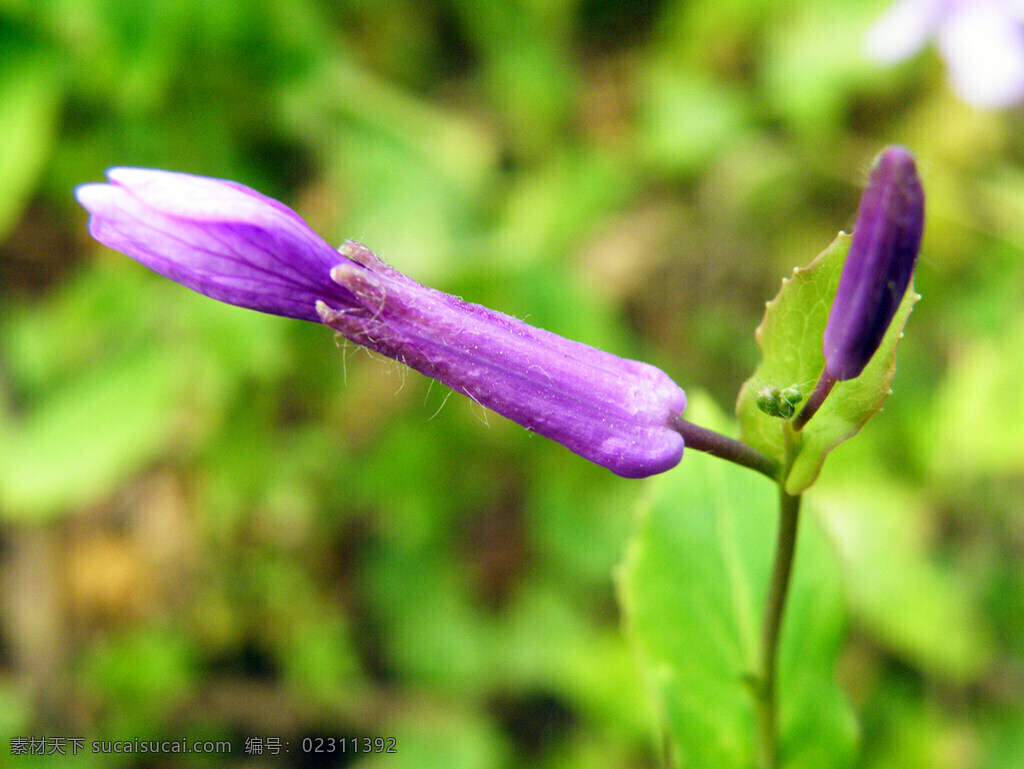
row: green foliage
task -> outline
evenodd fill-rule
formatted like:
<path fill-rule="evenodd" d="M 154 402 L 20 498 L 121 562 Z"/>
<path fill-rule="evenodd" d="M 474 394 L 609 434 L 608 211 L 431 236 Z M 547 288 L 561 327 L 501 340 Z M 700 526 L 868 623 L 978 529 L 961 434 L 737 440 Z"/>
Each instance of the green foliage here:
<path fill-rule="evenodd" d="M 96 370 L 72 382 L 16 426 L 6 426 L 0 434 L 8 453 L 0 469 L 0 505 L 9 516 L 19 519 L 53 515 L 73 503 L 84 504 L 104 496 L 138 466 L 157 454 L 174 433 L 176 419 L 171 407 L 178 384 L 166 378 L 165 371 L 182 366 L 178 354 L 152 350 L 129 361 L 112 359 Z M 109 417 L 114 412 L 120 416 L 116 421 Z"/>
<path fill-rule="evenodd" d="M 924 541 L 927 518 L 918 499 L 898 486 L 898 481 L 887 479 L 868 488 L 834 485 L 811 497 L 822 512 L 822 519 L 839 558 L 847 600 L 854 617 L 885 642 L 892 651 L 943 678 L 956 681 L 977 680 L 991 664 L 991 645 L 976 611 L 977 597 L 968 586 L 954 579 L 947 568 L 929 561 Z"/>
<path fill-rule="evenodd" d="M 737 404 L 742 440 L 781 462 L 786 460 L 786 439 L 781 424 L 760 408 L 757 402 L 763 382 L 772 382 L 786 388 L 800 388 L 816 381 L 824 366 L 821 341 L 850 241 L 849 236 L 841 234 L 808 268 L 797 268 L 774 299 L 767 303 L 764 319 L 755 334 L 764 355 L 753 375 L 743 386 Z M 852 437 L 879 410 L 890 393 L 889 385 L 895 373 L 895 349 L 910 311 L 918 297 L 910 286 L 879 349 L 858 378 L 838 383 L 824 403 L 800 433 L 785 486 L 787 492 L 796 495 L 808 488 L 816 479 L 827 454 L 840 443 Z"/>
<path fill-rule="evenodd" d="M 691 452 L 682 471 L 663 475 L 654 482 L 619 577 L 631 637 L 636 641 L 650 686 L 659 699 L 675 765 L 682 767 L 712 766 L 738 769 L 756 766 L 755 700 L 751 682 L 759 669 L 759 640 L 777 527 L 775 485 L 749 471 Z M 815 516 L 804 512 L 790 599 L 781 633 L 779 686 L 783 767 L 850 767 L 856 730 L 836 677 L 836 663 L 844 628 L 840 580 L 835 557 Z M 724 421 L 698 403 L 689 410 L 701 412 L 701 424 Z"/>
<path fill-rule="evenodd" d="M 128 728 L 142 726 L 144 736 L 159 734 L 176 709 L 181 706 L 194 684 L 195 661 L 182 634 L 158 628 L 143 628 L 120 637 L 101 640 L 87 652 L 79 667 L 83 681 L 92 685 L 96 693 L 107 701 L 110 734 L 125 733 Z"/>
<path fill-rule="evenodd" d="M 54 143 L 63 82 L 57 63 L 44 51 L 24 50 L 0 30 L 0 48 L 4 49 L 0 62 L 0 132 L 0 212 L 0 242 L 6 237 L 36 187 Z"/>
<path fill-rule="evenodd" d="M 922 451 L 937 472 L 955 484 L 963 469 L 969 469 L 972 475 L 1014 473 L 1024 468 L 1024 447 L 1018 427 L 1024 423 L 1024 399 L 1020 395 L 1024 374 L 1024 357 L 1020 342 L 1024 327 L 1024 316 L 1005 318 L 1004 326 L 996 336 L 974 346 L 955 362 L 937 395 L 932 424 L 921 435 Z"/>
<path fill-rule="evenodd" d="M 676 62 L 653 64 L 645 74 L 646 80 L 644 91 L 647 100 L 640 122 L 640 150 L 656 171 L 690 173 L 712 158 L 730 138 L 743 128 L 749 107 L 738 92 L 724 88 L 705 75 L 680 68 Z"/>
<path fill-rule="evenodd" d="M 0 468 L 0 514 L 14 520 L 47 518 L 107 496 L 141 466 L 158 458 L 170 442 L 195 440 L 203 430 L 202 420 L 190 418 L 190 406 L 212 405 L 232 389 L 244 370 L 258 367 L 266 373 L 275 363 L 275 333 L 259 333 L 267 319 L 191 297 L 201 311 L 181 326 L 160 309 L 159 300 L 169 288 L 152 282 L 112 281 L 104 274 L 85 276 L 48 308 L 38 307 L 32 312 L 14 313 L 0 335 L 19 376 L 17 383 L 26 398 L 17 420 L 0 414 L 0 438 L 10 450 Z M 191 379 L 167 375 L 175 371 L 192 371 Z M 110 312 L 124 320 L 120 327 L 109 323 Z"/>

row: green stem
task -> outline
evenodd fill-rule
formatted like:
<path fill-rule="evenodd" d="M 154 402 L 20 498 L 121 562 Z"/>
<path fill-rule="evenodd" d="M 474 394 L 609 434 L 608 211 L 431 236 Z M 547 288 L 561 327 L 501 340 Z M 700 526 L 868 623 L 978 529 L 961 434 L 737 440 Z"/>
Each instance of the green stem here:
<path fill-rule="evenodd" d="M 780 513 L 775 557 L 764 615 L 761 642 L 761 671 L 758 703 L 759 741 L 762 769 L 778 769 L 778 702 L 777 668 L 781 630 L 792 573 L 798 530 L 801 496 L 788 494 L 785 489 L 785 481 L 802 444 L 802 435 L 788 423 L 783 423 L 782 430 L 785 450 L 784 469 L 779 482 L 779 503 Z"/>
<path fill-rule="evenodd" d="M 757 710 L 761 769 L 778 769 L 778 727 L 776 674 L 780 633 L 792 571 L 798 529 L 800 497 L 786 494 L 785 479 L 799 449 L 802 436 L 787 423 L 783 423 L 785 447 L 785 462 L 781 463 L 739 441 L 676 417 L 673 424 L 683 437 L 687 448 L 703 451 L 754 470 L 778 483 L 780 487 L 780 518 L 776 553 L 763 623 L 761 654 L 761 672 L 757 679 Z M 826 385 L 820 395 L 818 406 L 831 387 Z"/>
<path fill-rule="evenodd" d="M 735 463 L 761 473 L 774 481 L 778 481 L 780 466 L 778 462 L 744 443 L 677 417 L 672 425 L 683 437 L 686 448 L 698 450 Z"/>
<path fill-rule="evenodd" d="M 759 739 L 762 769 L 775 769 L 778 765 L 778 730 L 776 674 L 780 633 L 790 582 L 797 538 L 801 497 L 789 495 L 780 486 L 780 517 L 776 552 L 764 618 L 762 635 L 761 658 L 762 669 L 758 705 Z"/>

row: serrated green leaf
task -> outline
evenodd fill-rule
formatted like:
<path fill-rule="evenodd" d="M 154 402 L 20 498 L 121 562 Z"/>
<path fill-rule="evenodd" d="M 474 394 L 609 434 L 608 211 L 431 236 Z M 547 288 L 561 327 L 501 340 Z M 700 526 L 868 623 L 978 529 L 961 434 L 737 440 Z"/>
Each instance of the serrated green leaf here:
<path fill-rule="evenodd" d="M 756 405 L 757 392 L 766 385 L 779 387 L 798 386 L 806 394 L 810 393 L 823 370 L 822 338 L 851 238 L 841 232 L 830 246 L 807 267 L 795 269 L 774 299 L 767 303 L 764 317 L 756 332 L 757 343 L 762 350 L 762 359 L 753 375 L 742 387 L 737 405 L 742 440 L 781 462 L 785 461 L 785 421 L 761 412 Z M 828 453 L 839 444 L 853 436 L 881 407 L 891 392 L 889 387 L 895 372 L 895 351 L 911 309 L 919 297 L 910 285 L 878 350 L 859 377 L 837 384 L 820 409 L 795 438 L 791 468 L 786 480 L 786 492 L 796 496 L 813 484 Z"/>
<path fill-rule="evenodd" d="M 759 639 L 772 562 L 778 518 L 775 486 L 750 471 L 692 451 L 685 458 L 680 471 L 663 474 L 651 482 L 651 494 L 619 574 L 621 596 L 630 632 L 673 743 L 676 766 L 746 769 L 755 765 L 757 755 L 755 699 L 749 678 L 759 670 Z M 835 668 L 844 630 L 841 588 L 836 560 L 812 511 L 804 511 L 789 601 L 782 629 L 778 674 L 781 754 L 784 767 L 838 768 L 851 764 L 856 729 L 835 677 Z"/>

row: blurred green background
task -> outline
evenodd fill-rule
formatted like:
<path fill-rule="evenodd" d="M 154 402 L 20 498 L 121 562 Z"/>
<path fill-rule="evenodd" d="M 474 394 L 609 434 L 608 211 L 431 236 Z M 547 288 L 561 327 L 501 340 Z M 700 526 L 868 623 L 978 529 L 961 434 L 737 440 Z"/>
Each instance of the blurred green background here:
<path fill-rule="evenodd" d="M 0 5 L 0 732 L 6 757 L 12 736 L 232 740 L 233 756 L 10 758 L 12 766 L 267 766 L 623 768 L 660 766 L 655 714 L 622 625 L 614 581 L 646 483 L 623 480 L 388 361 L 334 345 L 329 329 L 217 305 L 92 242 L 71 190 L 114 165 L 155 167 L 234 179 L 288 203 L 332 243 L 355 237 L 412 277 L 564 335 L 665 369 L 693 398 L 705 393 L 726 412 L 758 358 L 752 332 L 781 279 L 850 226 L 872 156 L 886 143 L 903 142 L 917 154 L 928 199 L 927 229 L 916 284 L 923 298 L 910 318 L 888 407 L 830 459 L 810 498 L 823 514 L 843 570 L 847 633 L 838 674 L 861 723 L 861 767 L 1013 769 L 1024 765 L 1024 128 L 1021 110 L 977 111 L 955 98 L 934 50 L 887 70 L 864 60 L 861 38 L 885 2 L 780 0 L 348 0 L 1 0 Z M 395 755 L 298 756 L 303 736 L 396 737 Z M 290 739 L 290 755 L 244 757 L 245 737 Z"/>

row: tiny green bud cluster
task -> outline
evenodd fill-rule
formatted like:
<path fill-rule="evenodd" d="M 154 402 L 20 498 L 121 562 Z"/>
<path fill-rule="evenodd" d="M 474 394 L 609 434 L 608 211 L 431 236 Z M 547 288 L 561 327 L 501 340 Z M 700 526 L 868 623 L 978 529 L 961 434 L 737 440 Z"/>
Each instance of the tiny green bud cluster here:
<path fill-rule="evenodd" d="M 782 418 L 788 420 L 792 418 L 796 411 L 796 407 L 803 399 L 803 395 L 800 389 L 794 385 L 782 389 L 772 386 L 765 386 L 760 389 L 756 397 L 757 408 L 770 416 Z"/>

